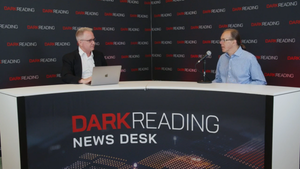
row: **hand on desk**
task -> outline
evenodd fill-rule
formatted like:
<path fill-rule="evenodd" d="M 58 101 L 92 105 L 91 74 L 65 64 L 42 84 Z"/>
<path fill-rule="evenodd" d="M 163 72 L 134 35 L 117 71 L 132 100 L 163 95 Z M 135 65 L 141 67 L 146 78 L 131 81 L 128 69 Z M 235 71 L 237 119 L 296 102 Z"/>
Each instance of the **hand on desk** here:
<path fill-rule="evenodd" d="M 86 78 L 79 80 L 79 83 L 83 84 L 87 84 L 91 82 L 92 78 L 93 77 L 89 77 L 87 78 Z"/>

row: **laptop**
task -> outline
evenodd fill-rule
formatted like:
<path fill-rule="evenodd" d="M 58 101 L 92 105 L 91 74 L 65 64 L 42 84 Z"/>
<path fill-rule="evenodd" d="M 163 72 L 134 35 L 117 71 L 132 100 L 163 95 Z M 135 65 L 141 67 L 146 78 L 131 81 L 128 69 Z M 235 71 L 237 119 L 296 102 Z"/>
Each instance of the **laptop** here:
<path fill-rule="evenodd" d="M 115 66 L 98 66 L 93 68 L 92 78 L 90 86 L 102 85 L 113 84 L 118 84 L 119 82 L 121 70 L 121 65 L 117 65 Z"/>

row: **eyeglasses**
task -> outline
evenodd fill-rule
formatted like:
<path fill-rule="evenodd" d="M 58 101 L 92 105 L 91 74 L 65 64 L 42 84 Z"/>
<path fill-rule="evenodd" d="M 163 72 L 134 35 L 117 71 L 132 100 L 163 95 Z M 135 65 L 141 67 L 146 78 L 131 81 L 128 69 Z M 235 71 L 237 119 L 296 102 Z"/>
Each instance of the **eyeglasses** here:
<path fill-rule="evenodd" d="M 97 41 L 96 40 L 96 38 L 87 40 L 82 40 L 80 41 L 85 41 L 89 42 L 89 43 Z"/>
<path fill-rule="evenodd" d="M 236 39 L 220 39 L 220 42 L 232 41 Z"/>

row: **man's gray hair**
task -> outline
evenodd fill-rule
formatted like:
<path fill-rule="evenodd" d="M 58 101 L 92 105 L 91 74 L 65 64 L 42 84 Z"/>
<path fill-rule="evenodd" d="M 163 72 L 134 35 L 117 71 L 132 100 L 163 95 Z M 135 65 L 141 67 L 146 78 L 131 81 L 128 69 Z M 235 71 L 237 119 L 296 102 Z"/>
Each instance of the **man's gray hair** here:
<path fill-rule="evenodd" d="M 78 29 L 75 35 L 77 40 L 77 42 L 82 35 L 83 35 L 85 31 L 91 31 L 92 33 L 93 29 L 92 28 L 86 27 L 80 27 L 82 28 Z"/>

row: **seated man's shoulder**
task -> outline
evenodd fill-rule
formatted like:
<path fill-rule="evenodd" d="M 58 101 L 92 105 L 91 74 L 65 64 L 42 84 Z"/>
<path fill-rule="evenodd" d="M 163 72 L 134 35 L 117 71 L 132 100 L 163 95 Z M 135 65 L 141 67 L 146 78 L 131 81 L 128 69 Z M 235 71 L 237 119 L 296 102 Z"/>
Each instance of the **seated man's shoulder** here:
<path fill-rule="evenodd" d="M 220 55 L 219 58 L 221 59 L 222 58 L 226 58 L 226 53 L 224 53 Z"/>
<path fill-rule="evenodd" d="M 103 55 L 103 53 L 101 51 L 97 50 L 93 50 L 94 55 Z"/>
<path fill-rule="evenodd" d="M 245 58 L 249 59 L 253 59 L 256 58 L 255 55 L 254 55 L 251 53 L 245 50 L 244 49 L 242 54 Z"/>
<path fill-rule="evenodd" d="M 71 57 L 75 57 L 73 56 L 77 53 L 75 52 L 79 53 L 78 52 L 76 49 L 75 51 L 73 51 L 64 55 L 63 57 L 69 57 L 67 58 Z"/>

